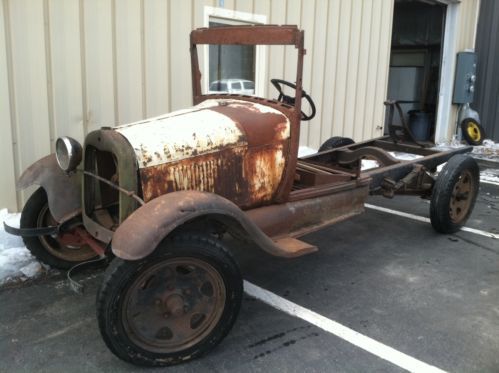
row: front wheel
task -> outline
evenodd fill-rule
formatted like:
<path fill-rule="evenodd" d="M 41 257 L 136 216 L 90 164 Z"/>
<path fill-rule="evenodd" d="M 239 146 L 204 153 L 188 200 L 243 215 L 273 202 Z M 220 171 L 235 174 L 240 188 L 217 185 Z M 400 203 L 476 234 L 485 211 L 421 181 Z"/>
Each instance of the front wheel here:
<path fill-rule="evenodd" d="M 23 241 L 30 252 L 38 259 L 44 263 L 59 269 L 68 269 L 80 263 L 88 261 L 96 257 L 96 253 L 72 230 L 67 232 L 51 235 L 31 237 L 23 237 Z M 21 213 L 20 228 L 41 228 L 58 225 L 58 223 L 53 217 L 49 209 L 47 195 L 44 189 L 40 187 L 30 197 L 27 201 Z"/>
<path fill-rule="evenodd" d="M 231 255 L 221 243 L 210 236 L 201 236 L 190 234 L 185 234 L 164 241 L 157 249 L 155 253 L 139 261 L 126 261 L 116 258 L 106 272 L 103 283 L 97 295 L 97 315 L 101 334 L 108 348 L 118 357 L 133 364 L 151 366 L 168 366 L 193 359 L 211 350 L 223 339 L 232 327 L 239 311 L 243 293 L 242 278 L 237 265 Z"/>
<path fill-rule="evenodd" d="M 465 223 L 469 217 L 473 209 L 477 197 L 479 186 L 479 167 L 474 159 L 465 155 L 456 155 L 449 160 L 440 173 L 435 184 L 433 189 L 430 207 L 430 212 L 431 224 L 435 230 L 441 233 L 453 233 L 458 231 Z"/>

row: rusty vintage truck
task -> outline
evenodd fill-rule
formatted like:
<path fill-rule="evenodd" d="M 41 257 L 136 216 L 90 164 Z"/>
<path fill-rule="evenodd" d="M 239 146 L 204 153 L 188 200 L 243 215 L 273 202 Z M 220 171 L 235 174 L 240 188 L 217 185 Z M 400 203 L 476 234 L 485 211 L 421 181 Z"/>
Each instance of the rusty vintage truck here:
<path fill-rule="evenodd" d="M 9 232 L 23 236 L 26 245 L 37 258 L 54 267 L 66 269 L 104 256 L 111 261 L 97 296 L 97 314 L 100 331 L 109 349 L 120 358 L 135 364 L 155 366 L 176 364 L 198 357 L 218 344 L 230 330 L 239 312 L 243 290 L 241 275 L 230 247 L 245 239 L 271 255 L 292 258 L 316 251 L 316 247 L 300 240 L 301 236 L 363 212 L 368 194 L 411 194 L 429 198 L 431 222 L 436 231 L 447 233 L 458 231 L 472 212 L 478 189 L 479 174 L 476 162 L 465 154 L 470 148 L 439 152 L 417 142 L 408 127 L 389 125 L 390 135 L 360 143 L 344 138 L 330 138 L 316 154 L 298 158 L 300 122 L 311 118 L 315 112 L 314 100 L 302 89 L 302 70 L 304 54 L 304 32 L 293 26 L 238 26 L 193 30 L 190 36 L 192 71 L 193 107 L 154 118 L 115 127 L 104 127 L 87 135 L 83 145 L 66 136 L 56 140 L 56 152 L 31 165 L 20 178 L 18 188 L 39 185 L 23 208 L 20 228 L 6 227 Z M 297 52 L 295 83 L 280 79 L 270 80 L 278 93 L 277 99 L 235 94 L 203 94 L 197 48 L 206 45 L 285 45 Z M 395 159 L 389 151 L 419 154 L 420 158 L 409 161 Z M 377 160 L 379 167 L 365 171 L 361 170 L 361 161 L 365 158 Z M 396 102 L 387 102 L 390 118 L 400 108 Z M 446 162 L 437 178 L 435 168 Z M 308 101 L 306 113 L 302 111 L 302 100 Z M 228 233 L 233 239 L 222 239 Z"/>

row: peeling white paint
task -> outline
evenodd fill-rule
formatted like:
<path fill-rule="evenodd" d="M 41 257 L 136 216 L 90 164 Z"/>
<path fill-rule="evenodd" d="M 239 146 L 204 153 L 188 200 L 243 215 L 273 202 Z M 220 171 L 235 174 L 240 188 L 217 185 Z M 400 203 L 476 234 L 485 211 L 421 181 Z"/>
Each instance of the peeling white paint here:
<path fill-rule="evenodd" d="M 219 106 L 219 100 L 207 100 L 193 107 L 178 110 L 168 113 L 163 114 L 159 116 L 149 118 L 134 122 L 117 126 L 116 125 L 115 129 L 119 129 L 133 126 L 146 123 L 153 121 L 157 121 L 193 112 L 199 110 L 207 109 L 207 108 Z"/>
<path fill-rule="evenodd" d="M 137 123 L 133 125 L 127 125 L 116 128 L 131 144 L 135 151 L 140 168 L 148 167 L 184 159 L 197 155 L 206 154 L 222 147 L 246 145 L 245 136 L 233 120 L 223 114 L 210 110 L 208 105 L 202 105 L 200 110 L 198 106 L 188 110 L 184 110 L 180 113 L 174 112 L 167 116 Z"/>

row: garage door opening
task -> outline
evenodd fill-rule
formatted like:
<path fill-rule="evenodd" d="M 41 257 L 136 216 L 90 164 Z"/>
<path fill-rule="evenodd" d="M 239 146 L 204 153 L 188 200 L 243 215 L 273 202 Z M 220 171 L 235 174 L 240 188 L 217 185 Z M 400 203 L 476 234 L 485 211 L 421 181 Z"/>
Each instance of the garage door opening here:
<path fill-rule="evenodd" d="M 405 118 L 417 140 L 424 141 L 434 141 L 442 60 L 443 40 L 446 10 L 446 6 L 432 1 L 396 0 L 394 11 L 388 90 L 387 95 L 389 100 L 400 100 Z M 396 117 L 393 122 L 400 126 L 401 120 Z M 384 130 L 387 132 L 387 125 Z"/>

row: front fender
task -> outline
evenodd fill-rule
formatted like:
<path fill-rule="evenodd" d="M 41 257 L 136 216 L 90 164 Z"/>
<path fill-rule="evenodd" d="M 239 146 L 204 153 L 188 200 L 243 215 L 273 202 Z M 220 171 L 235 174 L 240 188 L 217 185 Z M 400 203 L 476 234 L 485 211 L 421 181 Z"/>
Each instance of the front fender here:
<path fill-rule="evenodd" d="M 77 173 L 67 175 L 59 166 L 56 159 L 55 154 L 50 154 L 34 163 L 25 170 L 17 182 L 17 189 L 21 190 L 33 185 L 38 185 L 44 188 L 46 192 L 50 211 L 55 220 L 60 221 L 78 213 L 81 209 L 81 175 Z"/>
<path fill-rule="evenodd" d="M 115 255 L 126 260 L 137 260 L 143 258 L 152 253 L 162 240 L 176 228 L 199 217 L 210 216 L 220 221 L 238 224 L 257 245 L 272 255 L 286 257 L 292 256 L 289 252 L 281 248 L 258 228 L 256 224 L 238 207 L 230 201 L 218 195 L 211 193 L 191 190 L 169 193 L 154 199 L 133 212 L 118 228 L 113 236 L 112 250 Z"/>

